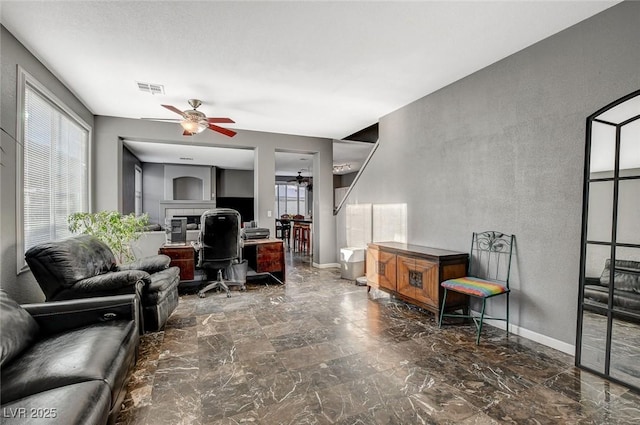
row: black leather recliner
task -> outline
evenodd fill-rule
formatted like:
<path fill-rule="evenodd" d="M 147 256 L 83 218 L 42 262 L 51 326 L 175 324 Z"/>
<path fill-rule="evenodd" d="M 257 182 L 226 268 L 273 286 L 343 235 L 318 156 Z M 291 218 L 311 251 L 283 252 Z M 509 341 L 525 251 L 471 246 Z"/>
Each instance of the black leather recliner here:
<path fill-rule="evenodd" d="M 2 425 L 53 424 L 84 425 L 102 425 L 115 423 L 126 393 L 126 387 L 136 361 L 139 338 L 138 326 L 139 310 L 139 299 L 133 295 L 124 295 L 73 300 L 18 306 L 4 291 L 0 291 L 0 318 L 3 328 L 0 336 L 1 352 L 0 365 Z"/>
<path fill-rule="evenodd" d="M 629 260 L 615 260 L 614 277 L 613 305 L 617 310 L 631 313 L 640 317 L 640 262 Z M 611 260 L 607 259 L 601 276 L 598 278 L 587 277 L 584 288 L 585 306 L 607 308 L 608 304 L 611 268 Z"/>
<path fill-rule="evenodd" d="M 29 249 L 25 255 L 26 261 L 48 301 L 126 294 L 137 294 L 141 301 L 143 329 L 147 332 L 161 330 L 172 311 L 177 307 L 178 301 L 179 267 L 169 267 L 170 259 L 167 255 L 159 255 L 143 258 L 128 264 L 117 265 L 114 255 L 108 246 L 94 236 L 86 235 L 78 235 L 67 239 L 39 244 Z"/>

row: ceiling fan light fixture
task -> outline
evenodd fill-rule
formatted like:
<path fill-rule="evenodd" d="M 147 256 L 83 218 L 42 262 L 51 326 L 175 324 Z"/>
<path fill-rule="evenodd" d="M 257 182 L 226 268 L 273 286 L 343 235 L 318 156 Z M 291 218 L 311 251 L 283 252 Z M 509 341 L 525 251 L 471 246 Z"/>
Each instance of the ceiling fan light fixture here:
<path fill-rule="evenodd" d="M 206 122 L 201 121 L 197 121 L 186 119 L 180 122 L 181 125 L 184 130 L 190 133 L 195 134 L 200 133 L 205 130 L 208 126 Z"/>

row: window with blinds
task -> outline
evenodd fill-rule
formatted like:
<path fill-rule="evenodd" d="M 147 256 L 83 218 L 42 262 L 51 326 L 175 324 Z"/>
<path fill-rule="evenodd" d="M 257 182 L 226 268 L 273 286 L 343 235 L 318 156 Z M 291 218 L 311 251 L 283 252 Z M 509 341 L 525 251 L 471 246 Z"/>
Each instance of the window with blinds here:
<path fill-rule="evenodd" d="M 24 252 L 36 244 L 50 240 L 61 239 L 70 235 L 67 220 L 68 215 L 75 212 L 88 211 L 89 189 L 88 160 L 90 129 L 85 123 L 71 113 L 67 112 L 67 108 L 51 95 L 47 95 L 32 79 L 25 75 L 23 87 L 22 136 L 22 215 L 22 242 L 17 260 L 23 264 Z"/>

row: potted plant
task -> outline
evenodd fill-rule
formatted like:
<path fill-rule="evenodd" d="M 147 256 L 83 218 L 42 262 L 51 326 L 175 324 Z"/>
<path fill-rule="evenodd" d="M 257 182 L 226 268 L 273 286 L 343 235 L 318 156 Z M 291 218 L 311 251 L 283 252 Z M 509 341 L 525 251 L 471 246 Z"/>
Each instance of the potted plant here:
<path fill-rule="evenodd" d="M 119 263 L 129 262 L 136 259 L 130 247 L 130 243 L 140 238 L 144 229 L 148 224 L 149 218 L 146 213 L 139 216 L 132 214 L 124 215 L 116 211 L 101 211 L 94 213 L 80 212 L 69 215 L 68 220 L 69 228 L 72 233 L 81 233 L 95 236 L 109 246 L 113 253 Z"/>

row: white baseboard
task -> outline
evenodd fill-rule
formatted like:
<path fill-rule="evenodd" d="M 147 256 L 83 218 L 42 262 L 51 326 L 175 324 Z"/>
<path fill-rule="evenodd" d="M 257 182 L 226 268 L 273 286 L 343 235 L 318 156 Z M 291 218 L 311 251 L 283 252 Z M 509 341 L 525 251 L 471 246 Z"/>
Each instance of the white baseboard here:
<path fill-rule="evenodd" d="M 509 332 L 514 334 L 531 340 L 565 353 L 574 356 L 575 354 L 575 346 L 539 333 L 511 324 L 509 326 Z M 502 321 L 486 319 L 484 323 L 503 330 L 506 328 L 506 323 Z"/>
<path fill-rule="evenodd" d="M 323 263 L 323 264 L 312 262 L 312 266 L 316 268 L 324 269 L 327 268 L 340 268 L 340 264 L 338 263 Z"/>

